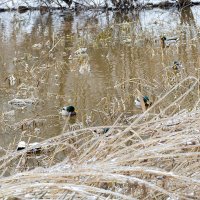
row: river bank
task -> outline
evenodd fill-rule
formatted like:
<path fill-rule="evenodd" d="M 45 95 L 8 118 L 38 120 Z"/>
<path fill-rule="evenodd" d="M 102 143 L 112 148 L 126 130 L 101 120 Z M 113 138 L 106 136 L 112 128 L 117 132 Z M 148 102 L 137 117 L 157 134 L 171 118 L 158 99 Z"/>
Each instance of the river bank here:
<path fill-rule="evenodd" d="M 134 10 L 150 9 L 157 8 L 168 9 L 176 7 L 179 8 L 184 7 L 191 7 L 196 5 L 200 5 L 200 3 L 198 0 L 194 0 L 190 2 L 186 5 L 185 4 L 181 5 L 179 1 L 173 0 L 162 1 L 158 0 L 147 0 L 139 1 L 127 2 L 129 1 L 120 4 L 110 0 L 105 1 L 105 0 L 96 1 L 80 0 L 73 1 L 69 3 L 68 1 L 64 1 L 60 0 L 51 2 L 45 2 L 41 3 L 41 2 L 36 0 L 34 1 L 26 1 L 22 0 L 18 1 L 13 1 L 7 0 L 9 1 L 5 1 L 0 4 L 0 12 L 17 11 L 21 13 L 28 12 L 26 11 L 31 11 L 40 10 L 42 13 L 47 12 L 53 10 L 69 10 L 73 11 L 90 10 L 103 10 L 107 11 L 110 10 L 114 11 L 119 10 L 123 11 Z"/>

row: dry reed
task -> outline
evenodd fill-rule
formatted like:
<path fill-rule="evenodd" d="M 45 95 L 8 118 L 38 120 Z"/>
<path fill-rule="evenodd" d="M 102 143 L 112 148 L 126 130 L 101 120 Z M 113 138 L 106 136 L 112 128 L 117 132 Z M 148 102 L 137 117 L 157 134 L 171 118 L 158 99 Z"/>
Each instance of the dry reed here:
<path fill-rule="evenodd" d="M 8 153 L 0 158 L 0 168 L 2 175 L 0 182 L 0 198 L 4 199 L 14 197 L 25 199 L 198 199 L 200 194 L 200 171 L 199 167 L 200 163 L 199 159 L 200 155 L 200 111 L 196 108 L 199 101 L 198 92 L 198 80 L 193 77 L 187 77 L 181 81 L 170 90 L 142 114 L 136 117 L 132 117 L 126 118 L 126 124 L 124 124 L 122 113 L 112 126 L 105 126 L 110 128 L 106 134 L 99 135 L 93 131 L 103 127 L 92 127 L 66 132 L 61 135 L 48 139 L 38 144 L 42 149 L 42 153 L 38 155 L 30 152 L 32 148 L 28 148 L 22 151 L 12 151 Z M 167 97 L 178 91 L 177 90 L 181 91 L 180 95 L 172 102 L 168 105 L 158 114 L 150 115 L 151 111 L 161 106 Z M 195 103 L 191 113 L 184 109 L 180 110 L 181 105 L 185 99 L 188 99 L 191 94 L 195 97 Z M 186 86 L 189 80 L 190 84 L 189 90 Z"/>
<path fill-rule="evenodd" d="M 199 167 L 200 163 L 199 159 L 200 153 L 200 127 L 199 122 L 200 118 L 199 103 L 199 79 L 191 76 L 177 81 L 178 83 L 170 89 L 167 86 L 164 91 L 151 107 L 142 114 L 134 116 L 128 116 L 124 112 L 128 100 L 129 102 L 129 96 L 124 95 L 122 99 L 113 98 L 113 106 L 111 110 L 107 109 L 99 111 L 98 109 L 93 111 L 105 116 L 108 123 L 113 121 L 109 119 L 116 119 L 113 124 L 99 127 L 90 127 L 65 132 L 66 128 L 65 124 L 61 135 L 40 142 L 36 147 L 42 149 L 41 154 L 31 153 L 31 147 L 21 151 L 11 150 L 7 150 L 4 156 L 0 157 L 0 170 L 1 174 L 0 185 L 0 199 L 16 198 L 25 199 L 169 199 L 198 199 L 200 194 L 200 171 Z M 49 117 L 59 117 L 55 115 L 31 118 L 12 125 L 16 129 L 28 130 L 30 126 L 35 128 L 35 124 L 44 123 L 51 123 Z M 117 42 L 121 41 L 123 43 L 134 42 L 129 40 L 130 24 L 125 23 L 121 25 L 116 25 L 119 29 L 114 28 L 113 40 Z M 155 84 L 149 84 L 145 79 L 135 79 L 125 80 L 120 83 L 116 84 L 115 88 L 123 87 L 125 83 L 134 83 L 138 88 L 141 86 L 154 90 Z M 63 41 L 59 39 L 40 61 L 34 63 L 30 70 L 33 78 L 42 62 L 48 60 L 50 53 Z M 111 41 L 110 35 L 111 29 L 98 34 L 99 40 L 97 44 Z M 97 134 L 94 130 L 105 128 L 110 128 L 108 132 L 104 134 Z M 107 102 L 108 97 L 104 97 L 99 103 L 99 107 Z M 43 80 L 46 74 L 41 71 Z M 184 108 L 192 105 L 189 111 Z M 137 90 L 132 92 L 138 94 Z M 37 87 L 40 86 L 38 82 Z"/>

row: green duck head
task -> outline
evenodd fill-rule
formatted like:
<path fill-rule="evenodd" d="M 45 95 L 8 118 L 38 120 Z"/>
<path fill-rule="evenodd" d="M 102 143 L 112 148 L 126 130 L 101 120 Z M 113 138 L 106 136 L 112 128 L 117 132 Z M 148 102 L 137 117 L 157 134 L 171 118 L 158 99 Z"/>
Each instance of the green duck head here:
<path fill-rule="evenodd" d="M 144 96 L 143 99 L 144 103 L 145 103 L 149 102 L 149 97 L 148 96 Z"/>
<path fill-rule="evenodd" d="M 71 112 L 70 113 L 75 111 L 75 110 L 74 106 L 69 106 L 66 108 L 67 112 Z"/>
<path fill-rule="evenodd" d="M 178 70 L 181 66 L 181 63 L 178 61 L 174 61 L 172 69 L 173 68 L 174 70 Z"/>

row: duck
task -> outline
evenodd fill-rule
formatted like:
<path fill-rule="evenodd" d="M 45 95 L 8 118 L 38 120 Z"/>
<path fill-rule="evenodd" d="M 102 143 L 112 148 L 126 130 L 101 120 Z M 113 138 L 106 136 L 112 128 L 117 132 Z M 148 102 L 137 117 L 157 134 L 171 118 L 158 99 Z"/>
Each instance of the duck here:
<path fill-rule="evenodd" d="M 100 134 L 98 135 L 103 134 L 104 134 L 108 132 L 110 129 L 111 128 L 102 128 L 100 129 L 96 129 L 95 128 L 94 133 Z"/>
<path fill-rule="evenodd" d="M 71 106 L 64 106 L 61 111 L 61 114 L 64 116 L 76 116 L 75 107 L 70 105 Z"/>
<path fill-rule="evenodd" d="M 30 153 L 37 153 L 41 152 L 41 147 L 34 147 L 37 146 L 39 143 L 36 142 L 27 144 L 25 141 L 21 141 L 19 143 L 18 142 L 17 151 L 20 151 L 26 149 L 26 148 L 30 148 L 31 146 L 31 150 L 27 152 Z"/>
<path fill-rule="evenodd" d="M 149 99 L 149 97 L 145 95 L 144 97 L 143 95 L 143 100 L 146 108 L 147 108 L 152 104 Z M 137 108 L 141 108 L 142 107 L 141 104 L 140 99 L 138 96 L 135 100 L 135 105 Z"/>
<path fill-rule="evenodd" d="M 181 62 L 177 61 L 174 61 L 172 68 L 173 70 L 177 70 L 176 71 L 181 69 L 182 67 L 182 66 Z"/>
<path fill-rule="evenodd" d="M 171 46 L 169 45 L 175 43 L 178 41 L 178 37 L 171 37 L 167 38 L 166 36 L 162 36 L 160 37 L 161 43 L 161 44 L 163 48 Z"/>

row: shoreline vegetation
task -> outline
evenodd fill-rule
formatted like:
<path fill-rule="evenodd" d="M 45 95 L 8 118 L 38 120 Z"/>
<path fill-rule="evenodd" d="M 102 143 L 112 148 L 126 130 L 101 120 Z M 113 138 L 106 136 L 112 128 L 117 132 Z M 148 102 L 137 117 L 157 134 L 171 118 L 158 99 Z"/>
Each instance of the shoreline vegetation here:
<path fill-rule="evenodd" d="M 151 9 L 155 8 L 168 9 L 173 8 L 175 7 L 179 9 L 183 9 L 187 7 L 197 6 L 200 5 L 200 1 L 195 1 L 195 2 L 188 0 L 181 0 L 177 1 L 173 1 L 175 2 L 169 1 L 164 1 L 152 3 L 133 3 L 134 1 L 130 3 L 124 2 L 126 3 L 115 3 L 115 1 L 113 1 L 113 5 L 108 5 L 106 1 L 104 5 L 100 5 L 96 4 L 92 6 L 91 5 L 87 5 L 74 1 L 73 0 L 74 6 L 72 7 L 69 6 L 72 4 L 68 4 L 65 0 L 67 6 L 64 6 L 57 1 L 57 6 L 53 6 L 45 4 L 40 6 L 29 6 L 28 3 L 25 7 L 25 5 L 20 5 L 17 7 L 9 7 L 5 8 L 1 5 L 4 3 L 0 4 L 0 13 L 3 12 L 18 11 L 19 13 L 23 13 L 29 11 L 35 11 L 46 12 L 54 10 L 60 10 L 65 11 L 63 10 L 74 11 L 94 10 L 111 11 L 127 11 L 136 10 Z"/>
<path fill-rule="evenodd" d="M 154 65 L 162 71 L 156 70 L 152 72 L 161 78 L 150 80 L 146 79 L 140 74 L 135 78 L 129 78 L 125 76 L 119 81 L 115 81 L 113 86 L 115 90 L 119 90 L 119 98 L 111 98 L 111 94 L 103 97 L 99 103 L 95 105 L 95 112 L 102 118 L 106 117 L 101 126 L 88 122 L 87 126 L 82 125 L 68 129 L 66 128 L 71 117 L 65 118 L 64 123 L 60 124 L 60 117 L 57 113 L 57 107 L 53 108 L 53 112 L 46 113 L 41 111 L 18 121 L 10 121 L 3 112 L 0 117 L 0 122 L 6 126 L 5 138 L 10 137 L 12 142 L 8 146 L 0 147 L 0 199 L 7 200 L 38 199 L 83 199 L 100 200 L 117 199 L 166 200 L 199 199 L 200 193 L 200 79 L 200 58 L 194 56 L 199 53 L 199 28 L 191 16 L 192 21 L 191 25 L 186 24 L 185 29 L 177 29 L 178 33 L 182 34 L 180 38 L 180 46 L 161 47 L 159 37 L 156 41 L 152 35 L 138 29 L 139 36 L 133 30 L 132 22 L 114 24 L 111 28 L 105 28 L 96 32 L 91 27 L 94 37 L 85 32 L 77 39 L 71 35 L 71 29 L 67 29 L 69 35 L 56 37 L 51 29 L 49 36 L 53 38 L 51 47 L 47 42 L 43 44 L 36 33 L 37 41 L 32 47 L 30 42 L 27 46 L 41 53 L 41 61 L 37 58 L 29 65 L 24 63 L 32 59 L 33 52 L 14 62 L 19 64 L 17 70 L 23 70 L 18 78 L 26 77 L 20 81 L 18 89 L 24 92 L 24 98 L 18 100 L 14 87 L 11 87 L 13 92 L 12 96 L 16 98 L 11 100 L 9 104 L 25 105 L 27 104 L 44 106 L 49 100 L 48 109 L 56 99 L 66 99 L 66 96 L 58 94 L 55 90 L 46 90 L 46 85 L 52 84 L 52 80 L 61 80 L 60 85 L 64 82 L 55 72 L 66 70 L 66 65 L 62 65 L 56 53 L 62 55 L 63 44 L 72 45 L 68 55 L 65 48 L 64 64 L 71 58 L 70 66 L 77 62 L 79 67 L 80 63 L 87 64 L 88 55 L 82 55 L 83 50 L 90 45 L 91 50 L 111 47 L 117 44 L 123 51 L 123 56 L 118 51 L 112 54 L 108 51 L 102 59 L 106 59 L 117 62 L 125 68 L 134 68 L 133 60 L 138 60 L 138 72 L 141 72 L 143 61 L 141 56 L 148 56 L 152 59 L 157 59 Z M 151 94 L 152 105 L 146 109 L 141 109 L 138 114 L 126 112 L 129 104 L 133 105 L 133 97 L 137 97 L 140 92 L 143 96 Z M 45 12 L 56 9 L 69 10 L 69 7 L 36 7 L 23 6 L 11 9 L 5 11 L 18 11 L 22 13 L 31 10 L 39 10 Z M 63 125 L 61 132 L 50 136 L 48 130 L 53 129 L 51 125 L 55 123 L 54 118 L 58 119 L 59 125 Z M 180 62 L 184 56 L 187 65 L 179 66 L 170 53 L 178 51 Z M 130 60 L 122 58 L 122 62 L 116 58 L 128 55 L 130 47 L 135 50 L 137 44 L 141 50 L 130 56 Z M 38 91 L 34 97 L 38 97 L 38 92 L 45 91 L 46 95 L 42 98 L 29 99 L 25 98 L 31 95 L 33 91 Z M 6 78 L 10 86 L 15 86 L 15 74 Z M 45 138 L 38 132 L 44 123 L 49 129 L 41 129 L 49 138 Z M 18 141 L 27 141 L 22 149 L 17 150 Z M 40 140 L 34 146 L 30 146 L 32 137 Z M 109 7 L 87 7 L 86 9 L 99 9 L 108 10 Z M 112 10 L 130 10 L 134 8 L 110 8 Z M 173 3 L 162 8 L 180 7 Z M 54 79 L 50 79 L 49 71 L 56 75 Z M 182 13 L 182 21 L 190 19 Z M 160 55 L 164 58 L 169 55 L 170 59 L 166 61 L 161 59 Z M 46 65 L 41 65 L 47 62 L 49 58 L 53 63 Z M 42 44 L 47 49 L 42 55 Z M 130 89 L 126 89 L 126 83 L 131 85 Z M 144 68 L 150 69 L 149 65 L 144 64 Z M 166 65 L 173 62 L 177 66 Z M 84 93 L 77 92 L 80 97 Z M 189 6 L 195 5 L 189 1 Z M 153 6 L 145 7 L 151 10 Z M 35 23 L 37 28 L 42 26 Z M 7 86 L 1 90 L 7 90 Z M 156 45 L 153 49 L 151 44 Z M 41 33 L 45 33 L 42 28 Z"/>
<path fill-rule="evenodd" d="M 200 173 L 199 169 L 200 161 L 200 126 L 199 121 L 200 117 L 199 102 L 199 79 L 191 76 L 182 80 L 167 92 L 142 114 L 124 118 L 123 112 L 118 118 L 113 125 L 104 127 L 92 127 L 66 132 L 38 143 L 35 148 L 40 149 L 40 154 L 32 153 L 32 149 L 28 147 L 20 151 L 10 151 L 0 158 L 0 169 L 2 177 L 0 180 L 0 199 L 95 199 L 163 199 L 168 200 L 191 199 L 198 199 L 200 192 Z M 177 91 L 182 91 L 178 97 L 156 115 L 150 112 L 158 106 Z M 188 99 L 193 94 L 196 100 L 190 112 L 185 109 L 179 110 L 180 105 L 183 101 Z M 99 135 L 97 130 L 103 128 L 109 128 L 108 132 Z"/>

